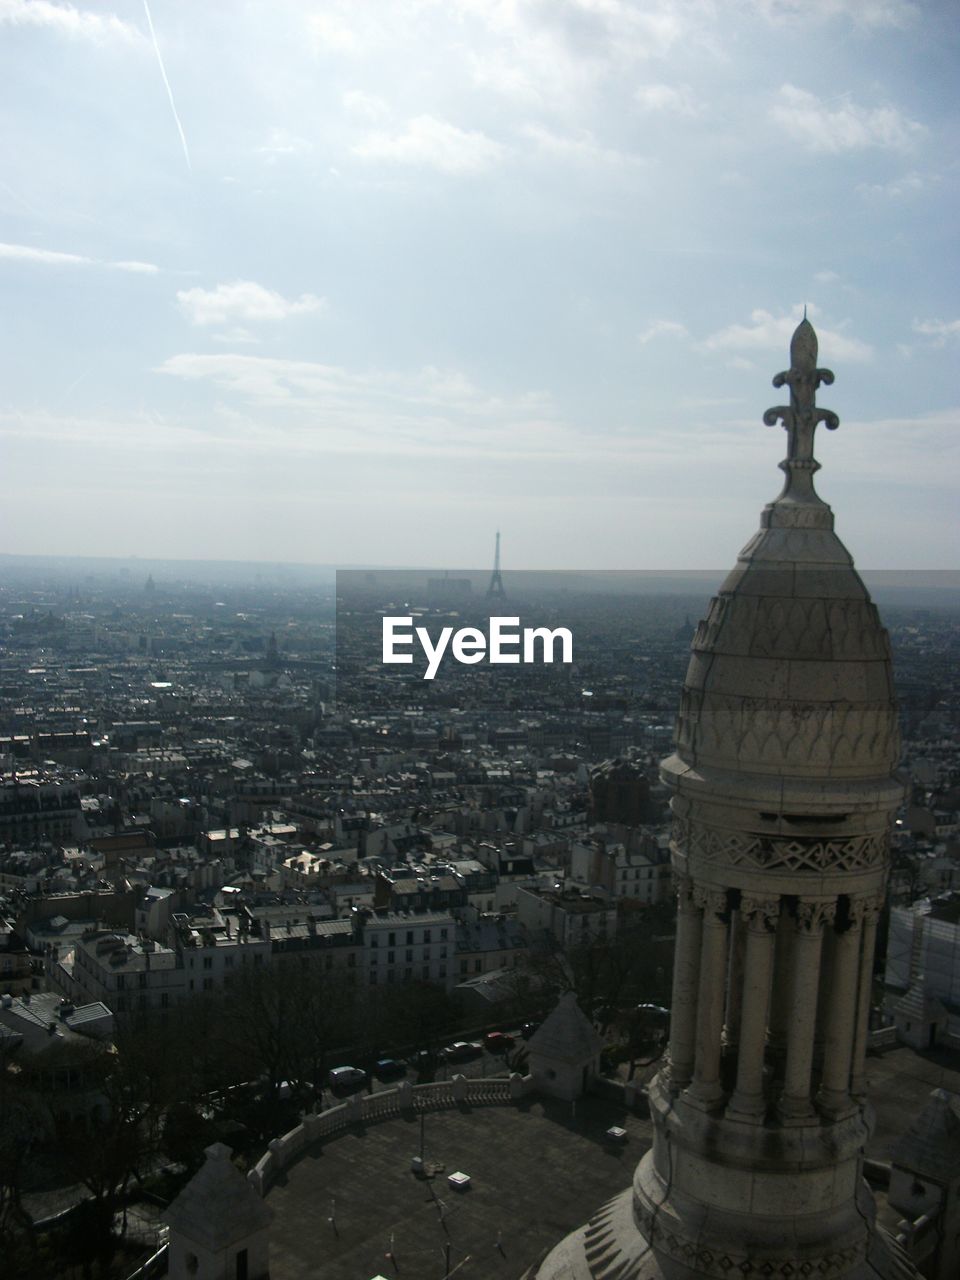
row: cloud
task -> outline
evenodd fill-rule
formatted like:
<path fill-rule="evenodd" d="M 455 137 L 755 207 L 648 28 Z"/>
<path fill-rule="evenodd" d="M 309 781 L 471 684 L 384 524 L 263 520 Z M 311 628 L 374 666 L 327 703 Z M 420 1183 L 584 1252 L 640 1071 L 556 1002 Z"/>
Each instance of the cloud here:
<path fill-rule="evenodd" d="M 82 255 L 59 251 L 40 249 L 34 247 L 8 243 L 0 243 L 0 259 L 33 263 L 50 266 L 93 266 L 139 274 L 156 274 L 160 270 L 155 264 L 132 260 L 109 261 Z"/>
<path fill-rule="evenodd" d="M 656 319 L 638 335 L 638 341 L 642 346 L 657 338 L 664 337 L 684 338 L 688 336 L 688 331 L 685 325 L 679 322 L 663 319 Z"/>
<path fill-rule="evenodd" d="M 855 25 L 866 28 L 905 27 L 918 16 L 918 6 L 910 0 L 753 0 L 754 7 L 771 22 L 787 22 L 798 20 L 808 25 L 812 21 L 836 19 L 847 19 Z"/>
<path fill-rule="evenodd" d="M 352 115 L 370 121 L 383 120 L 389 113 L 389 109 L 383 99 L 360 90 L 346 90 L 340 97 L 345 110 Z"/>
<path fill-rule="evenodd" d="M 792 335 L 802 314 L 802 308 L 796 308 L 792 313 L 776 316 L 763 309 L 753 310 L 749 324 L 733 324 L 718 331 L 699 344 L 704 350 L 714 352 L 736 352 L 776 351 L 786 355 Z M 837 330 L 818 326 L 820 349 L 831 360 L 851 362 L 868 362 L 874 357 L 870 346 Z M 816 309 L 810 306 L 810 314 L 815 314 Z"/>
<path fill-rule="evenodd" d="M 915 319 L 912 325 L 913 331 L 933 339 L 936 346 L 941 347 L 950 339 L 960 339 L 960 320 L 946 321 L 938 320 L 921 320 Z"/>
<path fill-rule="evenodd" d="M 814 278 L 817 282 L 825 284 L 835 283 L 839 281 L 840 277 L 838 273 L 832 270 L 822 270 L 814 273 Z"/>
<path fill-rule="evenodd" d="M 325 306 L 325 300 L 309 293 L 302 294 L 298 299 L 286 299 L 280 294 L 252 281 L 239 280 L 228 284 L 220 284 L 210 291 L 199 287 L 177 292 L 177 301 L 182 312 L 191 323 L 198 326 L 217 325 L 241 321 L 254 322 L 283 320 L 292 316 L 317 312 Z M 251 340 L 247 335 L 243 340 Z"/>
<path fill-rule="evenodd" d="M 501 159 L 503 148 L 495 141 L 479 131 L 461 129 L 447 121 L 428 115 L 422 115 L 408 121 L 405 131 L 398 134 L 379 132 L 371 133 L 353 148 L 354 153 L 366 159 L 380 159 L 404 165 L 432 168 L 451 175 L 471 175 L 488 169 Z"/>
<path fill-rule="evenodd" d="M 783 85 L 770 113 L 773 120 L 809 151 L 835 154 L 870 147 L 900 150 L 907 149 L 924 131 L 923 125 L 908 119 L 892 106 L 870 109 L 858 106 L 845 96 L 836 107 L 820 101 L 815 95 L 789 84 Z"/>
<path fill-rule="evenodd" d="M 915 195 L 924 190 L 939 180 L 935 177 L 928 178 L 914 171 L 887 182 L 874 184 L 860 183 L 857 187 L 858 192 L 869 197 L 876 197 L 892 199 L 899 199 L 906 196 Z"/>
<path fill-rule="evenodd" d="M 540 124 L 527 124 L 521 127 L 521 134 L 535 144 L 538 151 L 558 158 L 617 166 L 626 166 L 641 163 L 643 158 L 601 144 L 588 130 L 580 130 L 573 134 L 560 134 Z"/>
<path fill-rule="evenodd" d="M 692 117 L 700 112 L 691 89 L 686 85 L 673 86 L 665 84 L 650 84 L 638 88 L 634 95 L 636 101 L 646 111 L 657 113 Z"/>
<path fill-rule="evenodd" d="M 68 37 L 86 39 L 99 43 L 114 39 L 135 43 L 143 40 L 142 33 L 135 27 L 111 14 L 102 15 L 75 8 L 71 3 L 56 4 L 46 0 L 0 0 L 0 25 L 43 28 Z"/>
<path fill-rule="evenodd" d="M 460 371 L 429 366 L 408 373 L 386 370 L 358 371 L 334 365 L 232 352 L 220 354 L 182 353 L 168 358 L 156 371 L 192 383 L 207 383 L 225 397 L 245 399 L 253 409 L 266 409 L 274 442 L 282 436 L 296 443 L 306 434 L 311 449 L 326 447 L 355 452 L 374 449 L 394 453 L 481 453 L 487 448 L 555 454 L 586 448 L 578 433 L 559 421 L 549 397 L 539 391 L 503 396 L 486 392 Z"/>
<path fill-rule="evenodd" d="M 283 128 L 272 128 L 269 133 L 265 142 L 255 149 L 256 154 L 265 156 L 268 162 L 273 163 L 282 158 L 305 154 L 312 150 L 313 145 L 310 141 Z"/>

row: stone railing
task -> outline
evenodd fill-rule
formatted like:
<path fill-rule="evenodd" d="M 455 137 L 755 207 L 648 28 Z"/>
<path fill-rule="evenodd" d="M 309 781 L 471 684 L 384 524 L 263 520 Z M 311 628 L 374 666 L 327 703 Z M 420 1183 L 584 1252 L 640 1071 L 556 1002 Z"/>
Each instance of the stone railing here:
<path fill-rule="evenodd" d="M 892 1025 L 873 1030 L 869 1034 L 868 1047 L 876 1050 L 894 1047 L 898 1044 L 896 1026 Z"/>
<path fill-rule="evenodd" d="M 125 1280 L 151 1280 L 155 1277 L 167 1275 L 169 1246 L 165 1243 L 132 1273 Z"/>
<path fill-rule="evenodd" d="M 922 1263 L 932 1254 L 938 1245 L 942 1229 L 941 1210 L 938 1208 L 913 1220 L 900 1219 L 896 1240 L 908 1254 L 915 1265 Z"/>
<path fill-rule="evenodd" d="M 318 1142 L 335 1137 L 352 1127 L 395 1118 L 405 1113 L 447 1110 L 460 1106 L 507 1105 L 524 1097 L 532 1089 L 532 1078 L 514 1074 L 509 1077 L 472 1078 L 456 1075 L 449 1081 L 414 1086 L 405 1080 L 393 1089 L 367 1095 L 355 1094 L 339 1105 L 321 1113 L 307 1115 L 296 1128 L 270 1142 L 266 1153 L 248 1174 L 248 1179 L 262 1196 L 280 1172 L 305 1150 Z"/>

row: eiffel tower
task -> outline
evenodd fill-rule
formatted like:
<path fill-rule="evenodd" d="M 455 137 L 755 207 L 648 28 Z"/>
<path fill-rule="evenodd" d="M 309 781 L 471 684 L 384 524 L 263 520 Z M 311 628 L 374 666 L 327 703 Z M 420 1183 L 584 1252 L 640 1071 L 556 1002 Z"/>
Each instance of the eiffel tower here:
<path fill-rule="evenodd" d="M 500 534 L 499 529 L 496 534 L 495 558 L 493 570 L 487 592 L 487 599 L 503 599 L 506 595 L 502 579 L 500 567 Z"/>

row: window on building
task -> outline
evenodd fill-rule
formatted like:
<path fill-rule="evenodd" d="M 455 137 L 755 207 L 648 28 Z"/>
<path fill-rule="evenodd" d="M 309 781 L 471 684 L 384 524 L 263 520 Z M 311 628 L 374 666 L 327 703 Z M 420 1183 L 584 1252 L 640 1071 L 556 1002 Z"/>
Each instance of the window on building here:
<path fill-rule="evenodd" d="M 440 933 L 440 937 L 442 941 L 448 940 L 448 932 L 447 928 L 441 928 Z"/>
<path fill-rule="evenodd" d="M 374 934 L 371 938 L 370 942 L 371 948 L 375 949 L 378 948 L 379 942 L 378 936 Z"/>
<path fill-rule="evenodd" d="M 162 992 L 160 996 L 160 1008 L 165 1009 L 169 1007 L 169 994 L 166 992 Z"/>
<path fill-rule="evenodd" d="M 388 964 L 393 964 L 395 961 L 395 951 L 389 951 L 387 956 L 387 960 Z"/>
<path fill-rule="evenodd" d="M 148 976 L 146 972 L 142 972 L 138 974 L 138 984 L 140 988 L 146 988 L 148 984 L 147 980 Z"/>
<path fill-rule="evenodd" d="M 203 968 L 206 970 L 210 970 L 213 966 L 213 962 L 212 957 L 203 957 Z"/>
<path fill-rule="evenodd" d="M 408 963 L 413 961 L 413 952 L 412 948 L 408 948 L 405 953 L 405 959 Z"/>
<path fill-rule="evenodd" d="M 423 943 L 429 943 L 431 939 L 431 933 L 430 929 L 425 929 L 423 933 Z"/>
<path fill-rule="evenodd" d="M 414 935 L 412 930 L 408 930 L 406 934 L 406 942 L 407 946 L 412 945 L 414 941 Z"/>
<path fill-rule="evenodd" d="M 350 968 L 354 968 L 356 965 L 356 953 L 350 953 L 347 958 L 347 966 Z"/>
<path fill-rule="evenodd" d="M 395 946 L 395 942 L 396 936 L 395 932 L 390 932 L 388 936 L 388 946 Z"/>
<path fill-rule="evenodd" d="M 119 991 L 125 989 L 125 975 L 121 973 L 116 976 L 116 989 Z"/>
<path fill-rule="evenodd" d="M 235 1280 L 248 1280 L 249 1273 L 248 1266 L 248 1250 L 245 1248 L 237 1252 L 236 1259 L 236 1275 Z"/>
<path fill-rule="evenodd" d="M 207 991 L 212 989 L 214 984 L 212 977 L 207 977 L 203 979 L 203 990 Z"/>

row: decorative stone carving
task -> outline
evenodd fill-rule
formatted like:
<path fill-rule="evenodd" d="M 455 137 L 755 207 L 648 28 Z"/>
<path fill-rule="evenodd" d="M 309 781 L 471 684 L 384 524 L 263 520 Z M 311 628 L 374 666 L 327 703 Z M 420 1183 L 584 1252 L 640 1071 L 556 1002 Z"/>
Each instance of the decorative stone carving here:
<path fill-rule="evenodd" d="M 724 915 L 727 911 L 727 891 L 710 886 L 694 884 L 692 897 L 695 904 L 706 912 L 711 912 L 718 916 Z"/>
<path fill-rule="evenodd" d="M 771 932 L 776 929 L 780 913 L 780 898 L 760 899 L 746 895 L 741 898 L 739 912 L 748 927 L 761 928 Z"/>
<path fill-rule="evenodd" d="M 837 907 L 836 901 L 812 901 L 802 900 L 797 903 L 795 919 L 797 930 L 812 934 L 827 925 L 833 924 L 835 920 Z"/>
<path fill-rule="evenodd" d="M 775 767 L 812 765 L 890 771 L 899 757 L 899 727 L 895 709 L 889 701 L 855 702 L 829 701 L 799 703 L 793 700 L 759 699 L 712 691 L 704 693 L 688 688 L 682 693 L 677 736 L 678 749 L 694 750 L 706 757 L 722 759 L 725 763 L 769 773 Z"/>
<path fill-rule="evenodd" d="M 762 869 L 862 871 L 882 866 L 887 855 L 888 841 L 887 833 L 873 833 L 840 839 L 794 839 L 749 834 L 720 829 L 686 819 L 674 819 L 672 835 L 674 843 L 682 851 L 705 862 Z"/>
<path fill-rule="evenodd" d="M 867 923 L 877 923 L 883 904 L 883 897 L 876 895 L 866 895 L 849 898 L 847 917 L 851 928 L 858 928 Z"/>
<path fill-rule="evenodd" d="M 690 876 L 681 874 L 674 870 L 671 873 L 671 887 L 678 900 L 678 908 L 683 909 L 692 905 L 693 881 Z"/>
<path fill-rule="evenodd" d="M 827 1252 L 820 1256 L 801 1259 L 793 1258 L 765 1258 L 761 1255 L 731 1252 L 725 1249 L 712 1249 L 682 1236 L 659 1218 L 655 1207 L 636 1202 L 635 1211 L 641 1232 L 655 1247 L 679 1263 L 701 1274 L 719 1277 L 723 1280 L 792 1280 L 803 1280 L 807 1277 L 823 1280 L 844 1276 L 867 1255 L 865 1244 Z"/>

